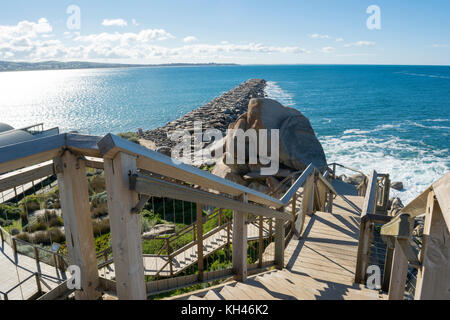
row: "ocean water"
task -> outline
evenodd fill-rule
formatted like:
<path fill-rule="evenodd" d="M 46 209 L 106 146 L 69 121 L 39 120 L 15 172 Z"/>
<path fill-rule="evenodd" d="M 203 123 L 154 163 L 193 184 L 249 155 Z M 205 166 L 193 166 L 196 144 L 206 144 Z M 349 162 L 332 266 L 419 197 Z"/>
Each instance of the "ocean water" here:
<path fill-rule="evenodd" d="M 323 146 L 329 162 L 336 162 L 368 172 L 373 169 L 381 173 L 390 173 L 392 181 L 403 181 L 406 190 L 392 193 L 407 202 L 411 200 L 429 185 L 450 169 L 450 67 L 426 66 L 364 66 L 302 65 L 296 66 L 221 66 L 141 68 L 15 72 L 0 73 L 0 121 L 18 127 L 44 122 L 47 128 L 57 126 L 63 131 L 75 130 L 87 134 L 104 134 L 155 128 L 175 119 L 207 102 L 250 78 L 263 78 L 268 81 L 267 94 L 284 104 L 298 109 L 308 117 Z"/>

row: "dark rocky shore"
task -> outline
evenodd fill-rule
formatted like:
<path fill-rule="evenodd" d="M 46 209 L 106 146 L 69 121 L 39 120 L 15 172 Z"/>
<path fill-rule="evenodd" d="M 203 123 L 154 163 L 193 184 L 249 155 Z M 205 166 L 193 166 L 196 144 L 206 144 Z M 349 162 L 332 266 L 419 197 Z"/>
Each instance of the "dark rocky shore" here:
<path fill-rule="evenodd" d="M 237 87 L 225 93 L 209 102 L 203 106 L 190 112 L 178 119 L 168 123 L 164 126 L 157 129 L 141 132 L 138 138 L 153 141 L 157 147 L 165 146 L 172 147 L 176 145 L 176 142 L 170 140 L 169 136 L 173 131 L 186 129 L 191 132 L 194 130 L 194 121 L 202 121 L 203 129 L 218 129 L 225 135 L 226 131 L 231 123 L 235 122 L 239 116 L 247 111 L 249 102 L 251 98 L 260 98 L 265 97 L 265 91 L 266 81 L 263 79 L 250 79 Z"/>

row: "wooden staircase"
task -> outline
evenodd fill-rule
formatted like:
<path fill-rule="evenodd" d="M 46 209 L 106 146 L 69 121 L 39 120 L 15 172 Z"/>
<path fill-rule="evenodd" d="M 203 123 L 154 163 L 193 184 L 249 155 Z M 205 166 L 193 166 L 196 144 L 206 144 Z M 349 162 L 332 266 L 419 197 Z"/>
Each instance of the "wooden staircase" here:
<path fill-rule="evenodd" d="M 177 298 L 183 300 L 375 300 L 384 299 L 385 295 L 381 295 L 376 291 L 367 289 L 361 285 L 355 284 L 329 283 L 309 276 L 296 273 L 289 270 L 274 270 L 249 278 L 245 283 L 235 282 L 208 290 L 208 291 Z"/>
<path fill-rule="evenodd" d="M 368 289 L 362 285 L 354 283 L 354 274 L 356 266 L 359 230 L 359 209 L 363 206 L 364 197 L 352 195 L 347 195 L 335 199 L 333 213 L 317 212 L 310 217 L 305 217 L 305 227 L 300 238 L 294 236 L 286 247 L 285 252 L 285 270 L 273 270 L 249 277 L 245 283 L 233 281 L 205 290 L 171 298 L 185 300 L 343 300 L 378 300 L 387 297 L 374 290 Z"/>

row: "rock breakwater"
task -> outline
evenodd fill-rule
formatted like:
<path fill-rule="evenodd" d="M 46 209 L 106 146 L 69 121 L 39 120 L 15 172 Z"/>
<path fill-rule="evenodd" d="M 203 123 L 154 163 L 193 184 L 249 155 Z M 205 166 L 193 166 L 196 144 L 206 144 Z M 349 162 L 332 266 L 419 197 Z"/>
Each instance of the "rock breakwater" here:
<path fill-rule="evenodd" d="M 170 135 L 177 130 L 187 130 L 191 132 L 194 130 L 194 121 L 202 121 L 203 129 L 218 129 L 225 135 L 226 131 L 231 123 L 235 122 L 239 117 L 247 111 L 250 99 L 255 98 L 261 98 L 265 97 L 265 91 L 266 81 L 263 79 L 250 79 L 233 89 L 212 100 L 206 104 L 186 114 L 182 117 L 166 124 L 165 126 L 155 129 L 138 133 L 140 139 L 149 140 L 153 142 L 158 147 L 174 147 L 178 142 L 170 140 Z"/>

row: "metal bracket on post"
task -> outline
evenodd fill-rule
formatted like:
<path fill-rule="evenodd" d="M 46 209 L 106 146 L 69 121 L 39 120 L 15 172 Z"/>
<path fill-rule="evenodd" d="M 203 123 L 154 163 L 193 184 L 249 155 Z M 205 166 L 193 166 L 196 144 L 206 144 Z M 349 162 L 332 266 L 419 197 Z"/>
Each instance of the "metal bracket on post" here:
<path fill-rule="evenodd" d="M 139 195 L 139 200 L 135 207 L 131 209 L 131 213 L 134 214 L 139 214 L 143 209 L 147 202 L 149 201 L 150 197 L 149 195 Z"/>
<path fill-rule="evenodd" d="M 139 214 L 143 209 L 145 205 L 149 200 L 152 197 L 149 195 L 139 194 L 139 200 L 135 206 L 135 207 L 131 209 L 131 213 L 134 214 Z M 129 189 L 135 192 L 137 174 L 130 171 L 129 174 Z"/>

